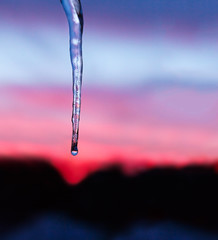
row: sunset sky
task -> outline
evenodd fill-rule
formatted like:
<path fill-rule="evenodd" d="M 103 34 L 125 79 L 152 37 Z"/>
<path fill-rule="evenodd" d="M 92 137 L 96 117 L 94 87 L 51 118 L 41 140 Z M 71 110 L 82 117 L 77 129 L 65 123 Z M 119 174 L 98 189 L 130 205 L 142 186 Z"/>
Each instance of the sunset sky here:
<path fill-rule="evenodd" d="M 73 158 L 70 153 L 71 131 L 72 80 L 68 41 L 68 27 L 66 18 L 59 0 L 1 0 L 0 7 L 0 155 L 21 157 L 26 155 L 46 158 L 62 172 L 68 182 L 78 182 L 88 173 L 108 164 L 120 163 L 127 173 L 135 169 L 167 165 L 182 166 L 195 163 L 204 164 L 214 163 L 218 156 L 218 30 L 218 0 L 190 0 L 119 0 L 82 0 L 85 24 L 83 45 L 84 61 L 84 70 L 79 145 L 79 155 Z"/>

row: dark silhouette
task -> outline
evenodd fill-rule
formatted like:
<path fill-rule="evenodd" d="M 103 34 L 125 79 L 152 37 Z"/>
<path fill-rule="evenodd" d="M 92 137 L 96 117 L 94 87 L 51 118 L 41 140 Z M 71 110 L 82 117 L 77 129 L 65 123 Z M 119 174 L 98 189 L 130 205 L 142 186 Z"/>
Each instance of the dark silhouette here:
<path fill-rule="evenodd" d="M 166 221 L 174 222 L 210 233 L 218 234 L 218 176 L 215 171 L 215 167 L 198 167 L 194 166 L 181 169 L 163 168 L 150 170 L 133 177 L 124 176 L 117 166 L 113 168 L 93 174 L 79 184 L 74 186 L 66 183 L 57 171 L 43 160 L 31 158 L 18 161 L 11 159 L 2 158 L 0 162 L 0 234 L 6 234 L 20 228 L 32 219 L 51 213 L 62 214 L 75 221 L 79 221 L 99 229 L 104 229 L 107 233 L 114 234 L 124 231 L 129 228 L 132 224 L 143 221 L 149 223 L 160 223 Z"/>

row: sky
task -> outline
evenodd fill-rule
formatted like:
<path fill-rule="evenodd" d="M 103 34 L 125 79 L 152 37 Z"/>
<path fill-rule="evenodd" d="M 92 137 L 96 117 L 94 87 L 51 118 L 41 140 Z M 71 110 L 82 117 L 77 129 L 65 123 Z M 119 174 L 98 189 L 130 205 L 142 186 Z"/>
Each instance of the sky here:
<path fill-rule="evenodd" d="M 46 158 L 62 172 L 67 181 L 72 182 L 80 181 L 89 173 L 101 167 L 119 163 L 128 174 L 136 170 L 159 166 L 185 166 L 191 164 L 211 164 L 216 161 L 218 154 L 218 111 L 216 107 L 218 102 L 218 27 L 218 2 L 214 0 L 207 1 L 203 0 L 134 0 L 104 0 L 82 1 L 85 24 L 83 40 L 84 70 L 79 146 L 79 155 L 75 157 L 70 156 L 72 88 L 71 69 L 68 46 L 69 39 L 67 21 L 59 0 L 1 0 L 0 7 L 0 100 L 0 155 L 15 156 L 34 156 Z"/>

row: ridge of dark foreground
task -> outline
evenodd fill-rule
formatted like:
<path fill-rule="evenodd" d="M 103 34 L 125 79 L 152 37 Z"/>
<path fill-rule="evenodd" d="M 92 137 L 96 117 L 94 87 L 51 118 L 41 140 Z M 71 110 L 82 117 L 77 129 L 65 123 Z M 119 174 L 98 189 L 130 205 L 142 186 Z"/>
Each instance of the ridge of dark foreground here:
<path fill-rule="evenodd" d="M 167 168 L 162 168 L 146 171 L 135 176 L 129 177 L 122 174 L 119 168 L 115 167 L 92 174 L 78 185 L 70 185 L 65 182 L 56 169 L 51 166 L 42 159 L 25 159 L 25 161 L 17 161 L 9 159 L 0 159 L 0 235 L 5 233 L 12 232 L 21 227 L 30 221 L 46 214 L 61 214 L 74 221 L 82 222 L 95 228 L 103 229 L 108 232 L 117 233 L 129 228 L 129 226 L 138 222 L 157 223 L 168 221 L 181 224 L 196 229 L 218 234 L 218 176 L 213 167 L 208 167 L 192 166 L 181 169 Z"/>

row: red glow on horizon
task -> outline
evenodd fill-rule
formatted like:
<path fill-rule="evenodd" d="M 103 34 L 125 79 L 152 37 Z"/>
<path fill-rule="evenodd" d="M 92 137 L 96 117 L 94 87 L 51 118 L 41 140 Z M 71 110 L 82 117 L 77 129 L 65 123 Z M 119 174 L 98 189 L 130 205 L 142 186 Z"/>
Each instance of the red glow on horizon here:
<path fill-rule="evenodd" d="M 70 120 L 71 112 L 71 92 L 63 88 L 9 88 L 1 89 L 2 100 L 0 126 L 1 130 L 0 141 L 1 146 L 0 155 L 14 156 L 18 157 L 27 155 L 45 158 L 62 173 L 68 183 L 76 183 L 82 180 L 90 173 L 107 166 L 114 165 L 120 165 L 125 173 L 131 174 L 135 172 L 153 167 L 168 166 L 181 167 L 192 164 L 214 164 L 218 155 L 218 129 L 217 124 L 218 110 L 214 108 L 218 102 L 218 93 L 214 92 L 203 92 L 183 89 L 163 90 L 144 94 L 139 91 L 137 93 L 127 92 L 120 93 L 110 90 L 101 90 L 101 92 L 87 89 L 83 97 L 81 123 L 80 128 L 79 151 L 78 158 L 70 155 L 71 124 Z"/>

